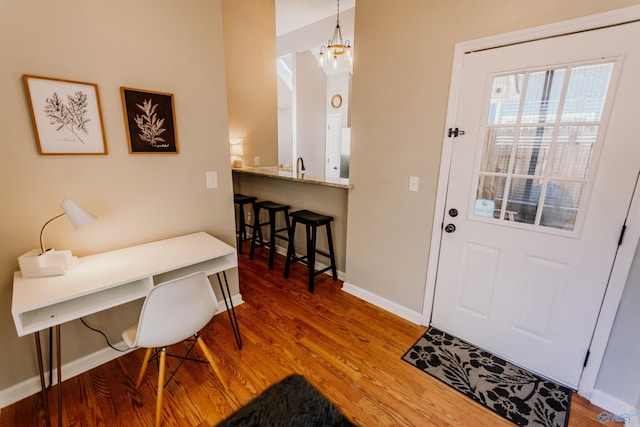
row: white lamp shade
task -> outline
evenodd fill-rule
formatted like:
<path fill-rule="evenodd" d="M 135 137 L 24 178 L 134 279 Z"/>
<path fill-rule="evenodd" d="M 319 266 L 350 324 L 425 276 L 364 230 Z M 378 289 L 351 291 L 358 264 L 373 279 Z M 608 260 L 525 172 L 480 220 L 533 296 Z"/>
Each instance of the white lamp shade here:
<path fill-rule="evenodd" d="M 233 156 L 242 156 L 244 155 L 243 150 L 243 144 L 241 143 L 239 144 L 231 144 L 230 149 L 230 154 Z"/>
<path fill-rule="evenodd" d="M 79 229 L 90 223 L 97 217 L 74 202 L 70 200 L 63 200 L 61 206 L 69 220 L 75 229 Z"/>

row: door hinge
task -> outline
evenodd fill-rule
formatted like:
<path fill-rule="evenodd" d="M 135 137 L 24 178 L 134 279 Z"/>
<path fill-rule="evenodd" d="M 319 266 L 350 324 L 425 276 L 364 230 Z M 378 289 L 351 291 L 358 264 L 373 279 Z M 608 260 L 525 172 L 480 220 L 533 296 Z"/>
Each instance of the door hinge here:
<path fill-rule="evenodd" d="M 618 245 L 619 247 L 622 243 L 624 236 L 624 235 L 626 231 L 626 224 L 622 226 L 621 232 L 619 238 Z"/>
<path fill-rule="evenodd" d="M 587 350 L 587 352 L 584 360 L 583 367 L 586 367 L 587 365 L 590 354 L 590 350 Z"/>
<path fill-rule="evenodd" d="M 453 128 L 449 128 L 448 131 L 448 136 L 449 138 L 453 136 L 454 138 L 459 136 L 460 135 L 464 135 L 465 133 L 465 131 L 459 130 L 460 129 L 456 127 L 455 129 Z"/>

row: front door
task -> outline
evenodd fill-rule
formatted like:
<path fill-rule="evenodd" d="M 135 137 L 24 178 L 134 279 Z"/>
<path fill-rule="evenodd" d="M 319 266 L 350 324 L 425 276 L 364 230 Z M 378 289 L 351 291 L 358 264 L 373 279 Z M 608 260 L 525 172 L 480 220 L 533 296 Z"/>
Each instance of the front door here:
<path fill-rule="evenodd" d="M 578 385 L 640 166 L 640 137 L 637 131 L 640 64 L 640 22 L 466 54 L 455 124 L 466 133 L 454 139 L 432 318 L 432 325 L 575 389 Z"/>

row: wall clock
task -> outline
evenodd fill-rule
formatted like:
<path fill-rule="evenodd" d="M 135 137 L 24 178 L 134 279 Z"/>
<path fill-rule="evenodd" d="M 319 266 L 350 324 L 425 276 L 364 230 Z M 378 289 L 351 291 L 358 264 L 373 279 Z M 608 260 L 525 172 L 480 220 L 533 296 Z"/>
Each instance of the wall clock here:
<path fill-rule="evenodd" d="M 335 94 L 331 99 L 331 106 L 336 109 L 339 108 L 342 104 L 342 98 L 340 94 Z"/>

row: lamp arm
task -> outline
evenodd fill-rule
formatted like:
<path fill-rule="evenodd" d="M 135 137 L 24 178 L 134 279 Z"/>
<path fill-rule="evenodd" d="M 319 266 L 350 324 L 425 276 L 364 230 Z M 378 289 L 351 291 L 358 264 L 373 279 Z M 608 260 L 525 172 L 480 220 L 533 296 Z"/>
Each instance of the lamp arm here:
<path fill-rule="evenodd" d="M 62 214 L 56 216 L 47 221 L 43 226 L 40 233 L 40 237 L 41 253 L 45 253 L 45 250 L 43 240 L 43 235 L 44 231 L 48 224 L 57 219 L 61 217 L 66 215 L 66 213 L 62 213 Z"/>

